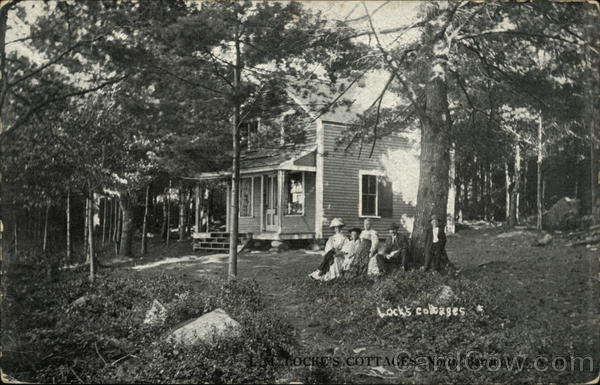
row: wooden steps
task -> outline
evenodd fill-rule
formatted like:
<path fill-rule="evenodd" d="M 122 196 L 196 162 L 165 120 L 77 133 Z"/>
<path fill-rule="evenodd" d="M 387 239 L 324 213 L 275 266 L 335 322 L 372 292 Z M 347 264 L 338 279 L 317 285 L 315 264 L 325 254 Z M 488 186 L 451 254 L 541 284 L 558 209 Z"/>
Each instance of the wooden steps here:
<path fill-rule="evenodd" d="M 204 250 L 204 251 L 229 252 L 229 233 L 225 232 L 213 232 L 209 233 L 192 233 L 192 247 L 193 251 Z M 238 235 L 238 248 L 252 236 L 243 232 Z"/>

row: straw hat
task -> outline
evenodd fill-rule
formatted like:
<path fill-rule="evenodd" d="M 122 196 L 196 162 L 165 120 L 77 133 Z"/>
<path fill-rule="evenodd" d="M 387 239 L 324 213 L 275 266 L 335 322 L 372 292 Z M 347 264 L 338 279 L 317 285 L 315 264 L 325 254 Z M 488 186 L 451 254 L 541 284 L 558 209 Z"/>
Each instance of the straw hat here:
<path fill-rule="evenodd" d="M 345 226 L 344 222 L 342 218 L 333 218 L 331 222 L 329 227 L 332 228 L 337 227 L 341 227 Z"/>

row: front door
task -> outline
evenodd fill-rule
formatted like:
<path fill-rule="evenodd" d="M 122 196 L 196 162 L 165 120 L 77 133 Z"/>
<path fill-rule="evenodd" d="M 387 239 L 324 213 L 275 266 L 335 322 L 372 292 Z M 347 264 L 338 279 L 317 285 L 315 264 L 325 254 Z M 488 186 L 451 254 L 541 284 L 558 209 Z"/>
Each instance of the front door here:
<path fill-rule="evenodd" d="M 264 189 L 263 193 L 264 201 L 264 227 L 266 231 L 278 231 L 277 199 L 277 193 L 278 189 L 277 176 L 275 175 L 265 175 L 264 178 Z"/>

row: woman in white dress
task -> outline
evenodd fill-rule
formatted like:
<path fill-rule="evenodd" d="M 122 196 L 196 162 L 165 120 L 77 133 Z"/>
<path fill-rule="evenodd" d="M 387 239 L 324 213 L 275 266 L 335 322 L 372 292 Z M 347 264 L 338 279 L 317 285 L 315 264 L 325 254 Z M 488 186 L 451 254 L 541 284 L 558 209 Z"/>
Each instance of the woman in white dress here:
<path fill-rule="evenodd" d="M 358 253 L 358 250 L 360 245 L 360 241 L 359 237 L 361 232 L 361 228 L 354 228 L 350 230 L 350 238 L 344 245 L 342 251 L 344 254 L 344 259 L 342 265 L 342 271 L 348 271 Z"/>
<path fill-rule="evenodd" d="M 358 247 L 357 254 L 347 273 L 348 277 L 355 277 L 367 274 L 368 275 L 379 275 L 380 273 L 377 265 L 376 258 L 379 242 L 378 233 L 372 228 L 371 219 L 365 219 L 364 223 L 364 229 L 360 234 L 360 246 Z"/>
<path fill-rule="evenodd" d="M 309 277 L 321 281 L 326 281 L 337 278 L 341 275 L 343 260 L 344 262 L 344 254 L 342 251 L 349 240 L 343 233 L 342 230 L 344 223 L 343 218 L 335 218 L 331 221 L 330 228 L 334 228 L 334 234 L 328 240 L 325 246 L 323 260 L 318 269 L 310 274 Z"/>

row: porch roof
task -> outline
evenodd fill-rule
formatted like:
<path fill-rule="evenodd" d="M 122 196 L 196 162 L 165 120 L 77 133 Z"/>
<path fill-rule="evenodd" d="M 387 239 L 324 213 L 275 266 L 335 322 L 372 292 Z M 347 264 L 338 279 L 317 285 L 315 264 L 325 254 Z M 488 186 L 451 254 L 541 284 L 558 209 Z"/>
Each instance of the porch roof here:
<path fill-rule="evenodd" d="M 240 173 L 243 174 L 281 170 L 301 171 L 316 172 L 316 146 L 289 146 L 287 147 L 282 147 L 252 150 L 244 152 L 241 156 L 240 163 Z M 205 180 L 226 177 L 231 175 L 231 169 L 222 171 L 201 173 L 197 175 L 195 179 Z"/>

